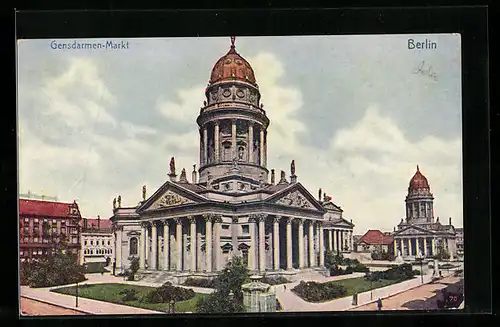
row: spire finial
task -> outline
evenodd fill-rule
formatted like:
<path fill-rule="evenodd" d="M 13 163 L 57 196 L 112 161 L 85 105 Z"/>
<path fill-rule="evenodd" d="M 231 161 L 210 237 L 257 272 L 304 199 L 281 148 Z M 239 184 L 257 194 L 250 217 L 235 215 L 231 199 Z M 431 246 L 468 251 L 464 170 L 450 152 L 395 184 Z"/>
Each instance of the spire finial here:
<path fill-rule="evenodd" d="M 235 36 L 231 36 L 231 48 L 233 48 L 234 50 L 235 46 Z"/>
<path fill-rule="evenodd" d="M 417 171 L 419 171 L 419 165 L 417 163 Z"/>

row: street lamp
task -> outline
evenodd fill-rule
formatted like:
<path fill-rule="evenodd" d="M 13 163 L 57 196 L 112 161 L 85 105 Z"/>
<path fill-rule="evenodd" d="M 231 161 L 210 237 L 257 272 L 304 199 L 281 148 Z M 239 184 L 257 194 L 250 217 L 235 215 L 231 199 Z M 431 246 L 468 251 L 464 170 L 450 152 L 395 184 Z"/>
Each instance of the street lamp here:
<path fill-rule="evenodd" d="M 423 256 L 421 252 L 420 252 L 418 256 L 418 258 L 420 262 L 420 266 L 421 270 L 420 269 L 421 281 L 422 285 L 423 283 Z"/>
<path fill-rule="evenodd" d="M 79 283 L 77 280 L 76 285 L 76 307 L 78 307 L 78 293 L 79 287 L 78 288 L 79 284 Z"/>

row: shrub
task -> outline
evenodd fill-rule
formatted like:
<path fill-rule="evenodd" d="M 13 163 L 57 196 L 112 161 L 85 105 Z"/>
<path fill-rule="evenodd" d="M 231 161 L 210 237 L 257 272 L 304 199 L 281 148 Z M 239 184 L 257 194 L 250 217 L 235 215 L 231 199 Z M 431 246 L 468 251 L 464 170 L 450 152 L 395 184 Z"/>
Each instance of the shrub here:
<path fill-rule="evenodd" d="M 315 302 L 326 301 L 346 296 L 347 292 L 346 288 L 342 285 L 337 284 L 333 282 L 322 283 L 310 282 L 306 282 L 302 281 L 291 290 L 305 300 L 311 302 Z"/>
<path fill-rule="evenodd" d="M 385 260 L 392 261 L 396 258 L 390 253 L 389 253 L 381 248 L 382 247 L 377 247 L 372 251 L 371 256 L 372 260 Z"/>
<path fill-rule="evenodd" d="M 215 281 L 211 279 L 195 278 L 188 277 L 184 283 L 183 284 L 183 285 L 188 286 L 200 287 L 209 288 L 215 288 Z"/>
<path fill-rule="evenodd" d="M 420 270 L 415 269 L 412 271 L 413 275 L 420 275 Z"/>
<path fill-rule="evenodd" d="M 134 289 L 124 289 L 118 294 L 122 295 L 122 301 L 124 301 L 124 302 L 137 300 L 137 294 L 138 292 Z"/>
<path fill-rule="evenodd" d="M 166 283 L 159 287 L 147 293 L 143 299 L 147 303 L 166 303 L 171 301 L 178 302 L 188 300 L 195 296 L 195 292 L 191 289 L 173 286 L 170 282 L 166 282 Z"/>
<path fill-rule="evenodd" d="M 263 277 L 261 280 L 261 282 L 271 285 L 276 285 L 288 283 L 290 282 L 289 280 L 281 276 L 276 276 L 278 277 Z"/>
<path fill-rule="evenodd" d="M 402 281 L 410 279 L 414 277 L 414 271 L 412 268 L 411 264 L 403 264 L 399 266 L 394 266 L 384 271 L 377 271 L 366 274 L 365 278 L 372 281 L 377 281 L 382 279 L 391 280 Z"/>

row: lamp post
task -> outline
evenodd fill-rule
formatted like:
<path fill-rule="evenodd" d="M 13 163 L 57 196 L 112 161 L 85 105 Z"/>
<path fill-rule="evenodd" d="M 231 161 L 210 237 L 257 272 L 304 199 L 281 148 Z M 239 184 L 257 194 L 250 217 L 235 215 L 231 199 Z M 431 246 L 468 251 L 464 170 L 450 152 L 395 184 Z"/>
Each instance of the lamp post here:
<path fill-rule="evenodd" d="M 79 287 L 78 288 L 79 284 L 79 283 L 77 280 L 76 285 L 76 307 L 78 307 L 78 293 Z"/>
<path fill-rule="evenodd" d="M 421 282 L 423 285 L 423 256 L 421 252 L 420 252 L 418 256 L 418 258 L 420 262 L 420 268 Z"/>

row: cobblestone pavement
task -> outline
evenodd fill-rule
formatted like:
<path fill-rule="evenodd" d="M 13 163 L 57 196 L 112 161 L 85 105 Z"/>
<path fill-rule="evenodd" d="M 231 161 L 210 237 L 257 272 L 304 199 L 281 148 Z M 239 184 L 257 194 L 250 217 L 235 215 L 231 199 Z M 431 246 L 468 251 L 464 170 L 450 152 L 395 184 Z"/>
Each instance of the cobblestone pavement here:
<path fill-rule="evenodd" d="M 437 300 L 443 300 L 441 294 L 441 290 L 452 284 L 460 282 L 461 278 L 459 277 L 446 277 L 434 283 L 426 284 L 404 292 L 395 295 L 382 300 L 382 311 L 387 310 L 437 310 Z M 368 311 L 377 310 L 377 302 L 351 309 L 350 311 Z"/>
<path fill-rule="evenodd" d="M 85 313 L 69 309 L 63 308 L 53 305 L 21 297 L 20 302 L 21 316 L 45 316 L 50 315 L 48 316 L 59 315 L 86 315 Z"/>

